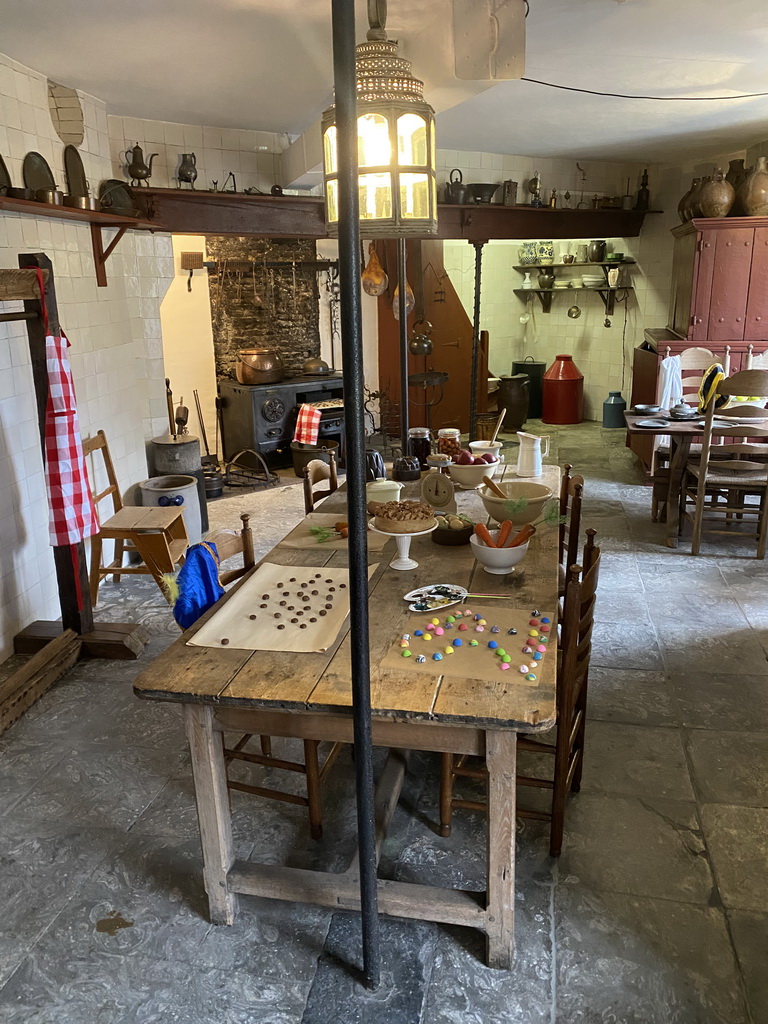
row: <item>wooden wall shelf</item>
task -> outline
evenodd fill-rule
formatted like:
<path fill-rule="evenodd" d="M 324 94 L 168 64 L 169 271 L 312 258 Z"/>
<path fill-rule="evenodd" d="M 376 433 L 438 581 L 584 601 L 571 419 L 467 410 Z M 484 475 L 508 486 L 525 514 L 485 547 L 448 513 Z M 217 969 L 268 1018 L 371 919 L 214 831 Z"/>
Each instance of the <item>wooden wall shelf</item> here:
<path fill-rule="evenodd" d="M 149 216 L 173 233 L 236 235 L 254 234 L 266 237 L 329 238 L 324 215 L 324 199 L 314 196 L 252 196 L 239 193 L 215 193 L 193 190 L 150 188 L 134 189 L 134 193 L 149 200 Z M 497 204 L 452 205 L 438 204 L 438 238 L 477 241 L 524 238 L 621 237 L 638 236 L 646 213 L 620 210 L 564 210 L 536 209 L 525 206 L 507 207 Z M 365 237 L 364 224 L 360 233 Z"/>
<path fill-rule="evenodd" d="M 159 222 L 142 218 L 120 216 L 99 211 L 85 210 L 64 206 L 24 200 L 0 196 L 0 211 L 24 214 L 36 217 L 46 217 L 88 223 L 91 228 L 91 238 L 98 287 L 107 287 L 106 262 L 128 228 L 154 231 L 165 230 Z M 104 228 L 117 228 L 117 233 L 108 245 L 104 248 L 102 232 Z"/>

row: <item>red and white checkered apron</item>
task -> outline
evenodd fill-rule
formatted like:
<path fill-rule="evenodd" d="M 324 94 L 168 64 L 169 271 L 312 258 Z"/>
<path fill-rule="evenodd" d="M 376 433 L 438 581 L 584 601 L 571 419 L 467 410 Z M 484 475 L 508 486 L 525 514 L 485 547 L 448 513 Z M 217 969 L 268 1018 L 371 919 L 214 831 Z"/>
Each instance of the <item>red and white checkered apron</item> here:
<path fill-rule="evenodd" d="M 294 439 L 296 442 L 313 445 L 317 443 L 319 428 L 321 417 L 321 411 L 309 404 L 302 404 L 299 409 Z"/>
<path fill-rule="evenodd" d="M 43 312 L 46 331 L 46 360 L 48 380 L 48 395 L 45 418 L 45 472 L 49 503 L 49 533 L 51 546 L 74 545 L 98 532 L 99 524 L 91 492 L 83 453 L 76 406 L 76 400 L 67 351 L 69 343 L 65 335 L 57 336 L 48 334 L 48 319 L 43 300 Z M 42 273 L 38 271 L 41 298 L 45 294 Z"/>

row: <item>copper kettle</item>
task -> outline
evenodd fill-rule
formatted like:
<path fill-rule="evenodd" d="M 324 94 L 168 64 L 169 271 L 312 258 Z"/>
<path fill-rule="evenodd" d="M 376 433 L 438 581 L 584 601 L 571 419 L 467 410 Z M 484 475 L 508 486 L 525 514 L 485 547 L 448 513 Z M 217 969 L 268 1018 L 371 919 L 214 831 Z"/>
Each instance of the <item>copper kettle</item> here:
<path fill-rule="evenodd" d="M 245 385 L 257 385 L 280 382 L 285 376 L 284 366 L 280 355 L 276 350 L 265 348 L 251 348 L 239 350 L 236 368 L 236 374 L 238 382 Z"/>

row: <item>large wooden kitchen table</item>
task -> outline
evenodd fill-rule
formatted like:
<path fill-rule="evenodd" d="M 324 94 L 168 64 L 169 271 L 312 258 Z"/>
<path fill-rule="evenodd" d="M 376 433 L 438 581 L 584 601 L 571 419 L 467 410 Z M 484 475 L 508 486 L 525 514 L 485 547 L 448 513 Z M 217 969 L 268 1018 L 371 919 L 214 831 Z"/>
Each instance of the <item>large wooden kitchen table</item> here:
<path fill-rule="evenodd" d="M 486 933 L 488 965 L 509 969 L 514 953 L 516 734 L 550 729 L 555 719 L 555 656 L 536 684 L 527 682 L 516 672 L 500 672 L 498 681 L 467 680 L 436 674 L 381 670 L 378 663 L 398 635 L 415 622 L 402 597 L 410 589 L 432 582 L 458 583 L 472 590 L 508 596 L 510 607 L 555 611 L 557 594 L 557 529 L 548 526 L 537 533 L 526 558 L 512 575 L 496 576 L 485 573 L 472 556 L 470 546 L 448 547 L 433 544 L 429 536 L 413 539 L 411 550 L 420 567 L 404 572 L 387 568 L 396 546 L 390 541 L 383 553 L 369 553 L 369 563 L 380 562 L 370 582 L 372 726 L 374 744 L 390 748 L 389 757 L 376 788 L 377 836 L 380 841 L 396 806 L 405 771 L 406 751 L 413 749 L 484 755 L 488 770 L 487 892 L 480 893 L 385 880 L 378 882 L 379 909 L 386 914 L 474 927 Z M 214 923 L 233 924 L 238 893 L 320 904 L 339 909 L 359 909 L 359 883 L 356 859 L 345 873 L 334 874 L 240 861 L 234 855 L 222 736 L 224 731 L 351 742 L 353 737 L 348 622 L 331 648 L 323 653 L 281 653 L 187 646 L 186 639 L 214 613 L 213 609 L 139 675 L 133 687 L 139 698 L 182 703 L 190 748 L 204 862 L 204 882 Z M 264 560 L 285 564 L 341 567 L 347 565 L 348 552 L 283 548 L 278 545 Z M 485 511 L 476 492 L 457 492 L 459 509 L 485 522 Z M 557 466 L 545 466 L 539 481 L 549 484 L 557 496 L 560 472 Z M 338 491 L 322 504 L 323 511 L 345 512 L 345 494 Z M 407 484 L 402 497 L 418 497 L 419 483 Z"/>

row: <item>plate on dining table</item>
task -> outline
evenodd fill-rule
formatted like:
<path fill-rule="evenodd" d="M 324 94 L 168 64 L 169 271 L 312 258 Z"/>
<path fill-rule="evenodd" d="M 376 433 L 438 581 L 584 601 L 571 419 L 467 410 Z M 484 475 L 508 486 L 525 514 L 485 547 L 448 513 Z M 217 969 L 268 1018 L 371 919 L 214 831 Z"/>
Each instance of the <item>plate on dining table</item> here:
<path fill-rule="evenodd" d="M 458 585 L 438 583 L 422 587 L 404 594 L 404 600 L 409 602 L 409 610 L 414 611 L 430 611 L 451 606 L 464 601 L 468 594 L 467 589 Z"/>
<path fill-rule="evenodd" d="M 668 420 L 657 418 L 648 418 L 650 419 L 638 420 L 634 425 L 637 427 L 652 429 L 667 428 L 671 425 Z"/>

